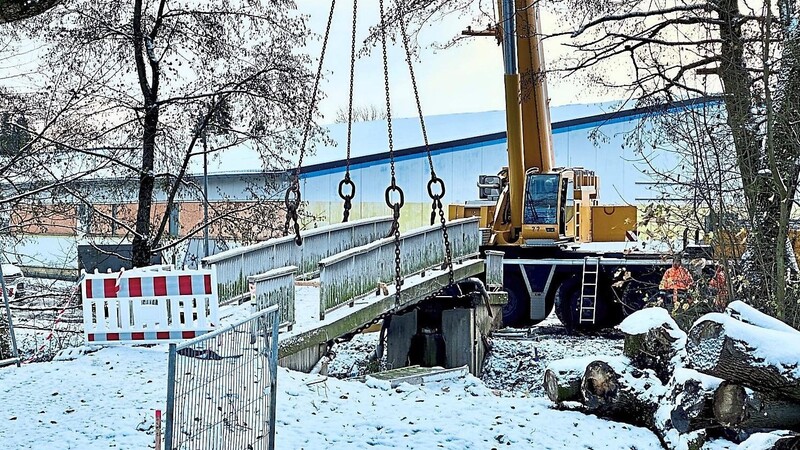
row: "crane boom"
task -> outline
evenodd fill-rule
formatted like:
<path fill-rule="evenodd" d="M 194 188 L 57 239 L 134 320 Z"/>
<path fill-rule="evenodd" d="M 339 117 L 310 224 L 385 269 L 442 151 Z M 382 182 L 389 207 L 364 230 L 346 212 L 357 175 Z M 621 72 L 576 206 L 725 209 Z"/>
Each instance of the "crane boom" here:
<path fill-rule="evenodd" d="M 556 166 L 551 135 L 551 124 L 545 75 L 543 47 L 539 38 L 540 26 L 538 7 L 534 4 L 535 0 L 516 0 L 516 18 L 517 52 L 521 85 L 520 88 L 521 96 L 520 100 L 523 124 L 529 124 L 523 128 L 524 171 L 535 168 L 544 173 L 549 172 Z"/>
<path fill-rule="evenodd" d="M 520 86 L 520 77 L 518 73 L 516 43 L 514 37 L 516 33 L 515 25 L 516 21 L 515 6 L 513 0 L 502 0 L 502 23 L 504 75 L 507 131 L 509 169 L 509 194 L 511 206 L 510 214 L 511 230 L 513 235 L 517 236 L 522 226 L 522 212 L 524 177 L 524 162 L 522 128 L 522 113 L 519 100 Z"/>

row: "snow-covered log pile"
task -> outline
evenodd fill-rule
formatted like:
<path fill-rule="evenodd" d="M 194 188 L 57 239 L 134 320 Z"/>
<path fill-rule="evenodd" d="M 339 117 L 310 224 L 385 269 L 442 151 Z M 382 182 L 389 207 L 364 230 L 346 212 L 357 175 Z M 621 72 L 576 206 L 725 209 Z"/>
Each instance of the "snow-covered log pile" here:
<path fill-rule="evenodd" d="M 657 434 L 667 449 L 700 449 L 709 437 L 721 436 L 741 442 L 740 448 L 754 450 L 800 449 L 800 331 L 741 302 L 733 302 L 724 313 L 709 313 L 697 320 L 686 335 L 663 308 L 649 308 L 632 314 L 618 327 L 625 335 L 624 355 L 619 357 L 567 359 L 553 362 L 545 372 L 544 387 L 549 398 L 561 408 L 578 409 L 587 413 L 650 428 Z"/>

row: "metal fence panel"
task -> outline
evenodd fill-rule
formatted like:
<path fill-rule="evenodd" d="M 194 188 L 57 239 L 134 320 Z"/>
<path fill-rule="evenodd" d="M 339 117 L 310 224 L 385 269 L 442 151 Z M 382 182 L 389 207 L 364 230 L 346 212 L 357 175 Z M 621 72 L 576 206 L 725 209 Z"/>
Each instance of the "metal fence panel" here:
<path fill-rule="evenodd" d="M 375 291 L 379 282 L 390 284 L 394 277 L 394 238 L 385 238 L 378 241 L 340 253 L 320 261 L 320 320 L 324 319 L 325 313 L 360 296 Z M 402 276 L 408 276 L 443 263 L 445 253 L 440 224 L 413 230 L 401 235 L 401 268 Z M 467 218 L 448 223 L 448 233 L 451 245 L 452 258 L 456 261 L 478 253 L 480 238 L 477 218 Z"/>
<path fill-rule="evenodd" d="M 187 342 L 170 345 L 167 396 L 166 448 L 175 450 L 274 449 L 276 388 L 278 345 L 278 306 L 275 305 L 239 322 Z"/>

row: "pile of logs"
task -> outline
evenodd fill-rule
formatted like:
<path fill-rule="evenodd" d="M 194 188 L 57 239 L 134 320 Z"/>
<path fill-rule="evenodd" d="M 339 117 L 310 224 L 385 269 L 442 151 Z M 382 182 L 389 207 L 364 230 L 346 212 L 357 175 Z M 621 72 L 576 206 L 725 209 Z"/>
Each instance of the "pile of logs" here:
<path fill-rule="evenodd" d="M 553 362 L 545 372 L 544 385 L 547 396 L 561 408 L 579 410 L 586 413 L 649 428 L 654 431 L 667 449 L 700 449 L 709 438 L 722 437 L 742 443 L 741 448 L 752 450 L 800 450 L 800 331 L 741 302 L 732 302 L 724 313 L 709 313 L 695 322 L 687 336 L 663 308 L 649 308 L 632 314 L 619 326 L 625 336 L 623 356 L 566 359 Z"/>

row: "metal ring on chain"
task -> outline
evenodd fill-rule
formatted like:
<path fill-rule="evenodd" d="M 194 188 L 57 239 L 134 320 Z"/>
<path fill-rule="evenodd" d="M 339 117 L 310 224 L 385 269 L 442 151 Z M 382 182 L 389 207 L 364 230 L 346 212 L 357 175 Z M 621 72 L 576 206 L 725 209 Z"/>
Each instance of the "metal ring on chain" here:
<path fill-rule="evenodd" d="M 300 191 L 295 185 L 286 190 L 285 198 L 285 202 L 287 209 L 296 211 L 300 203 Z"/>
<path fill-rule="evenodd" d="M 386 188 L 385 193 L 385 202 L 388 207 L 394 209 L 396 206 L 398 209 L 403 207 L 405 199 L 404 200 L 404 195 L 403 191 L 400 187 L 393 184 Z M 391 197 L 391 192 L 398 192 L 399 198 L 397 203 L 392 202 Z"/>
<path fill-rule="evenodd" d="M 338 193 L 341 198 L 346 201 L 351 200 L 354 198 L 356 191 L 356 187 L 354 182 L 347 176 L 339 182 L 338 189 Z M 346 195 L 343 191 L 344 186 L 350 186 L 350 193 Z"/>
<path fill-rule="evenodd" d="M 430 179 L 427 184 L 427 190 L 429 195 L 432 199 L 437 200 L 443 198 L 446 192 L 445 185 L 444 181 L 440 178 L 434 175 Z M 435 195 L 433 191 L 435 185 L 439 185 L 441 193 Z"/>

